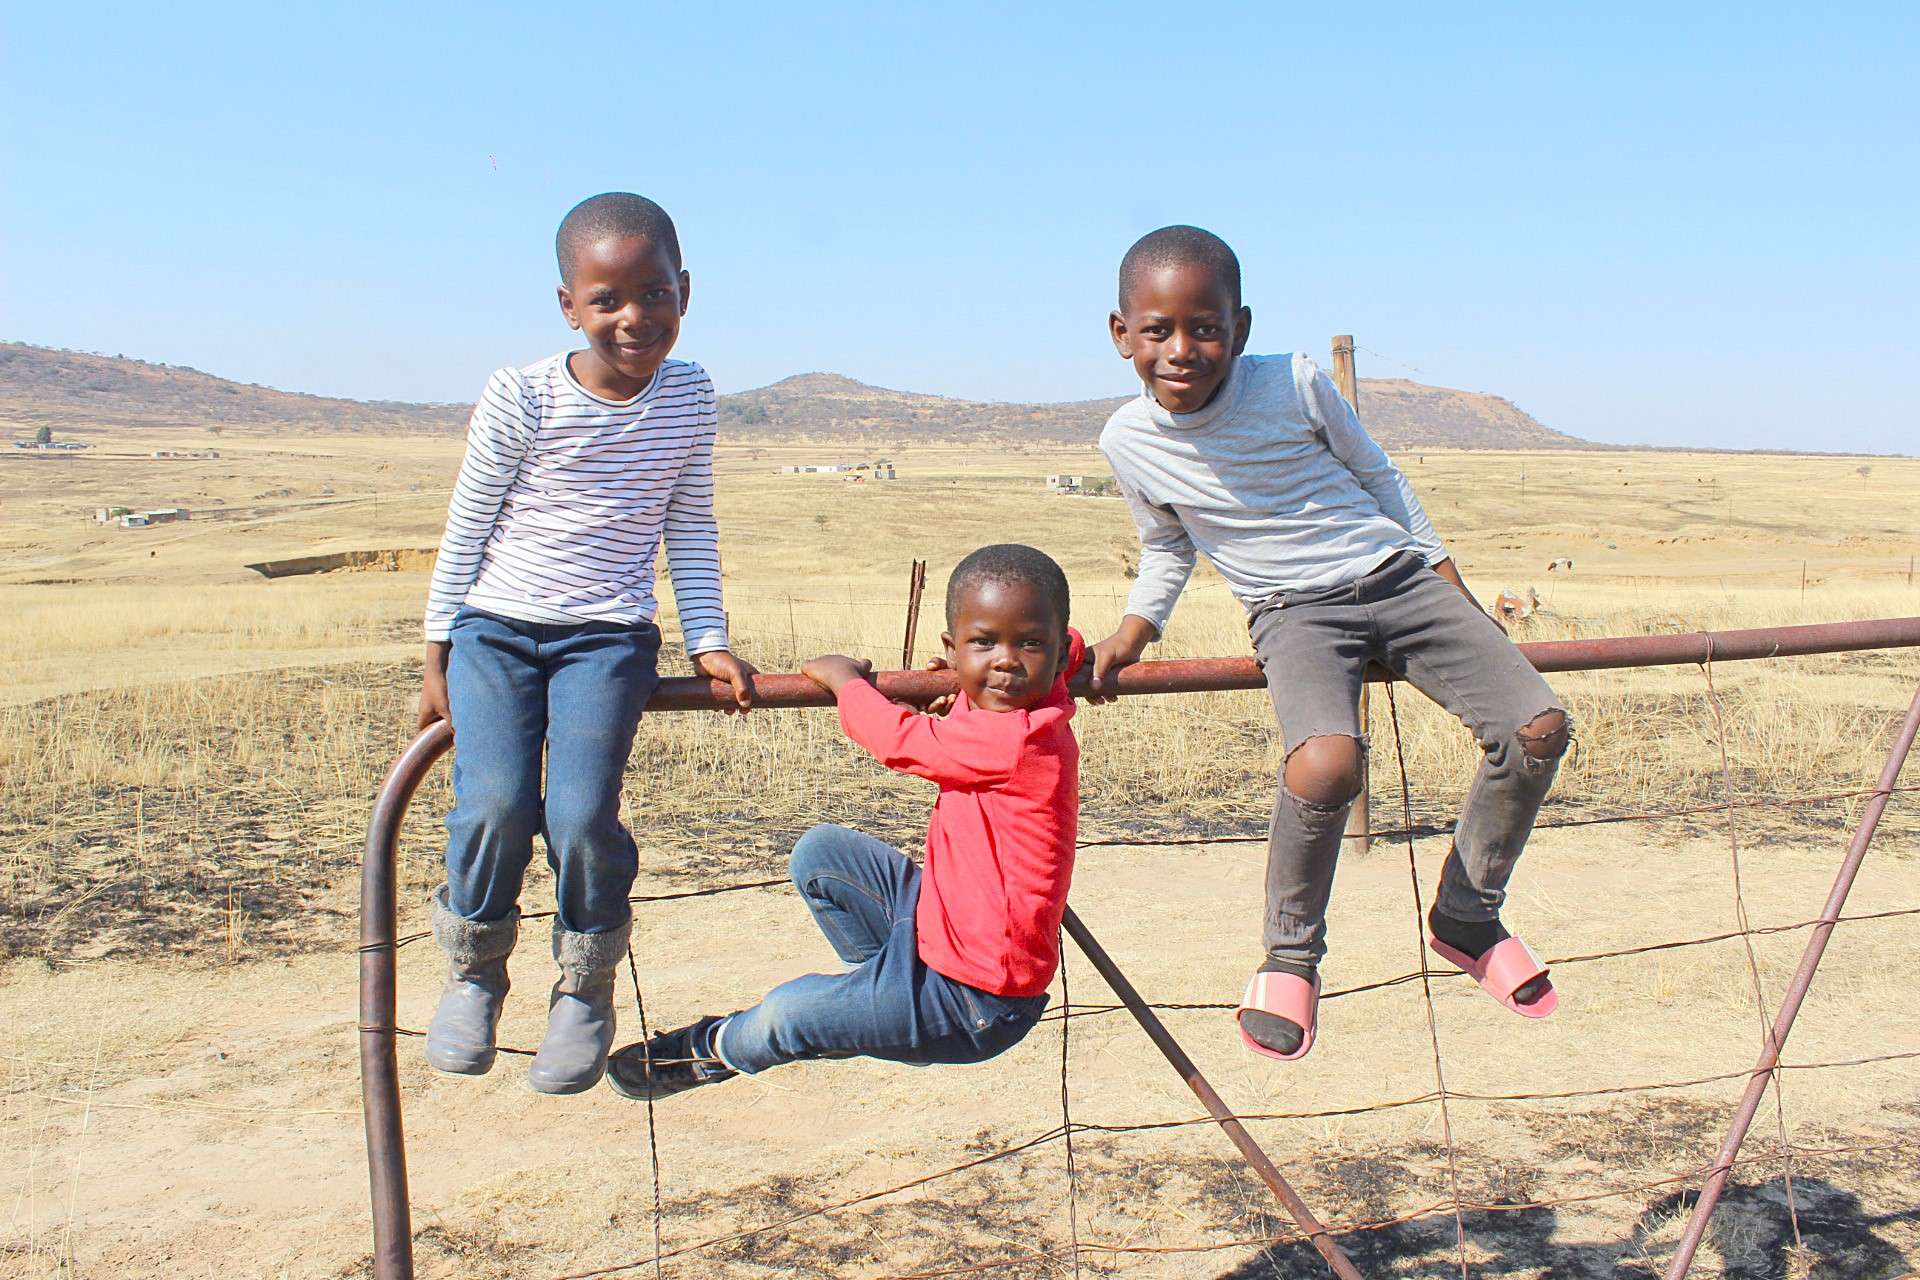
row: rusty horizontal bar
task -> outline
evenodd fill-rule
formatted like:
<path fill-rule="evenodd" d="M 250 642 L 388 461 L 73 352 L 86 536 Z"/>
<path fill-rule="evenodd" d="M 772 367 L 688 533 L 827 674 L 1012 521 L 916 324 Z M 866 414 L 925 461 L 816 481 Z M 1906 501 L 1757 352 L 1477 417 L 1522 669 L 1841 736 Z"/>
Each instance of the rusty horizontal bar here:
<path fill-rule="evenodd" d="M 1901 647 L 1920 646 L 1920 616 L 1781 627 L 1658 635 L 1528 642 L 1517 647 L 1542 672 L 1609 669 L 1757 659 Z M 1266 682 L 1252 656 L 1140 662 L 1112 674 L 1112 691 L 1124 696 L 1262 688 Z M 721 710 L 732 705 L 731 691 L 723 683 L 688 677 L 666 679 L 647 706 L 649 711 Z M 770 708 L 824 707 L 834 705 L 832 696 L 802 675 L 768 674 L 755 678 L 757 705 Z M 949 672 L 902 671 L 876 673 L 877 688 L 891 699 L 919 705 L 956 691 L 956 678 Z M 1071 686 L 1077 695 L 1087 693 L 1087 674 L 1083 671 Z"/>

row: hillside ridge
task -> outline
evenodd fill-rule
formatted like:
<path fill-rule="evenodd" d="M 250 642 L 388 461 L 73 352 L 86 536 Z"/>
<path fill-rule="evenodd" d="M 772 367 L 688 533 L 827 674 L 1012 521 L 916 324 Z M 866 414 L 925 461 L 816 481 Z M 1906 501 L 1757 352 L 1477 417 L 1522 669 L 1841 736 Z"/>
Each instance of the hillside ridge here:
<path fill-rule="evenodd" d="M 24 435 L 43 425 L 58 431 L 121 427 L 219 428 L 250 432 L 454 434 L 464 430 L 471 409 L 465 404 L 366 401 L 311 395 L 229 380 L 196 368 L 9 342 L 0 344 L 0 421 Z M 876 387 L 840 373 L 810 370 L 762 387 L 719 396 L 721 425 L 743 435 L 794 439 L 864 437 L 892 442 L 955 440 L 1013 434 L 1023 439 L 1092 442 L 1110 413 L 1127 397 L 1040 403 L 980 401 Z M 1589 443 L 1547 427 L 1503 397 L 1391 379 L 1361 379 L 1361 415 L 1384 447 L 1587 448 Z"/>

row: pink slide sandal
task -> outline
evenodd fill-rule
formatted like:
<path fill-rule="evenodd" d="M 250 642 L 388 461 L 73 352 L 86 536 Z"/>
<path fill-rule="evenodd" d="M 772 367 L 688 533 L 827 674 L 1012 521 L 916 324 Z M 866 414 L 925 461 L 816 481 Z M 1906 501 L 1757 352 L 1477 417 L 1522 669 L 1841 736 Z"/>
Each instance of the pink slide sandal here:
<path fill-rule="evenodd" d="M 1304 1057 L 1312 1049 L 1317 1033 L 1317 1005 L 1320 989 L 1318 973 L 1311 982 L 1291 974 L 1264 971 L 1254 973 L 1235 1016 L 1237 1025 L 1241 1014 L 1250 1011 L 1262 1012 L 1289 1020 L 1304 1029 L 1304 1036 L 1298 1050 L 1283 1054 L 1262 1045 L 1248 1034 L 1243 1024 L 1239 1026 L 1240 1035 L 1247 1048 L 1260 1055 L 1282 1061 L 1293 1061 Z"/>
<path fill-rule="evenodd" d="M 1558 1009 L 1558 992 L 1552 989 L 1532 1003 L 1522 1004 L 1515 1000 L 1514 993 L 1531 981 L 1548 973 L 1547 968 L 1520 938 L 1510 937 L 1500 942 L 1477 959 L 1431 936 L 1428 944 L 1435 953 L 1475 979 L 1482 989 L 1505 1007 L 1524 1017 L 1543 1020 Z"/>

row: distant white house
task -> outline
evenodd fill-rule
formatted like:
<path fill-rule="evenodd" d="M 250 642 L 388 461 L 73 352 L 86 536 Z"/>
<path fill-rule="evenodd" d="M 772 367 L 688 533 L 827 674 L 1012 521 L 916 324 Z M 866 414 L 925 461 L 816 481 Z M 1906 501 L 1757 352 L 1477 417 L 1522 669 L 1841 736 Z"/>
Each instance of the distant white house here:
<path fill-rule="evenodd" d="M 207 449 L 196 449 L 194 450 L 156 450 L 152 452 L 152 457 L 156 459 L 217 459 L 221 456 L 217 450 Z"/>
<path fill-rule="evenodd" d="M 1062 493 L 1078 493 L 1083 492 L 1085 476 L 1077 474 L 1054 474 L 1046 477 L 1046 484 L 1050 491 Z"/>
<path fill-rule="evenodd" d="M 120 516 L 119 521 L 120 527 L 129 529 L 147 527 L 150 523 L 148 516 L 141 513 L 131 513 Z"/>
<path fill-rule="evenodd" d="M 106 524 L 117 522 L 121 517 L 130 514 L 131 509 L 124 506 L 97 507 L 93 518 L 97 523 Z"/>

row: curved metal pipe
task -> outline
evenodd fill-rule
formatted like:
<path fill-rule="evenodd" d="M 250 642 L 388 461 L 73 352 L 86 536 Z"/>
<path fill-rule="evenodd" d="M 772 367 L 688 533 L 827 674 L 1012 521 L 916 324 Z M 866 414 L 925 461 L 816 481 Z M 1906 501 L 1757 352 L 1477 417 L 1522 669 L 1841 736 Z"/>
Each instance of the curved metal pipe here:
<path fill-rule="evenodd" d="M 363 1102 L 374 1228 L 373 1272 L 377 1280 L 413 1280 L 413 1266 L 403 1126 L 396 1057 L 396 847 L 399 828 L 411 798 L 432 766 L 453 744 L 452 728 L 442 721 L 419 733 L 394 764 L 376 800 L 366 845 L 361 886 L 359 1041 Z"/>

